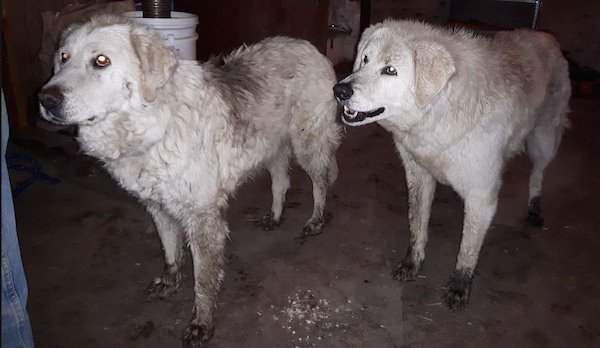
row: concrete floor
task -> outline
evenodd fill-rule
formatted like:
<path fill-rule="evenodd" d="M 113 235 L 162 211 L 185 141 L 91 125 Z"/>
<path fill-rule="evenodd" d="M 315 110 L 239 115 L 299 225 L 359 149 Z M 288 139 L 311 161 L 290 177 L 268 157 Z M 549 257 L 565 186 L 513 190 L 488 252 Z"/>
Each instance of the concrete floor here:
<path fill-rule="evenodd" d="M 600 239 L 599 232 L 600 102 L 573 100 L 572 129 L 567 131 L 559 155 L 547 171 L 542 202 L 546 228 L 527 231 L 519 222 L 525 210 L 529 163 L 526 157 L 516 158 L 507 168 L 498 211 L 483 248 L 468 309 L 453 313 L 441 305 L 442 288 L 452 271 L 461 235 L 463 204 L 448 187 L 439 186 L 432 210 L 426 262 L 417 281 L 408 283 L 395 282 L 389 275 L 395 262 L 405 254 L 407 239 L 407 196 L 403 170 L 388 134 L 376 125 L 348 129 L 338 155 L 340 175 L 329 196 L 327 208 L 333 218 L 325 233 L 304 241 L 297 239 L 312 207 L 310 180 L 297 168 L 293 169 L 284 222 L 276 232 L 256 231 L 250 221 L 267 213 L 270 203 L 270 181 L 266 172 L 244 186 L 231 204 L 228 219 L 232 231 L 227 253 L 226 275 L 220 296 L 213 347 L 478 346 L 560 346 L 579 347 L 600 345 Z M 22 252 L 30 289 L 29 308 L 36 344 L 41 347 L 179 347 L 181 333 L 190 316 L 193 298 L 191 264 L 187 259 L 182 289 L 169 301 L 147 302 L 143 293 L 150 280 L 162 272 L 163 262 L 159 241 L 143 208 L 119 189 L 109 177 L 83 156 L 25 143 L 25 147 L 12 145 L 13 152 L 30 152 L 40 159 L 45 171 L 63 179 L 57 187 L 38 181 L 14 200 Z"/>

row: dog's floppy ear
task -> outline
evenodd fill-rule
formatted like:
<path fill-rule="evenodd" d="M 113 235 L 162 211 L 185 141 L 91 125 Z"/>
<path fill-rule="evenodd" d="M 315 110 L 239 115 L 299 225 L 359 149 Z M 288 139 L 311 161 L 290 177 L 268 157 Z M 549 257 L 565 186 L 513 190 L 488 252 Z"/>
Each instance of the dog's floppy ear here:
<path fill-rule="evenodd" d="M 156 99 L 156 90 L 166 84 L 178 65 L 178 61 L 173 52 L 165 47 L 161 38 L 143 29 L 131 33 L 131 39 L 134 50 L 139 59 L 141 71 L 140 81 L 141 83 L 140 88 L 144 100 L 151 102 Z"/>
<path fill-rule="evenodd" d="M 436 43 L 418 44 L 414 50 L 415 100 L 417 106 L 422 109 L 445 87 L 450 77 L 454 74 L 456 70 L 453 59 L 449 52 L 441 45 Z"/>

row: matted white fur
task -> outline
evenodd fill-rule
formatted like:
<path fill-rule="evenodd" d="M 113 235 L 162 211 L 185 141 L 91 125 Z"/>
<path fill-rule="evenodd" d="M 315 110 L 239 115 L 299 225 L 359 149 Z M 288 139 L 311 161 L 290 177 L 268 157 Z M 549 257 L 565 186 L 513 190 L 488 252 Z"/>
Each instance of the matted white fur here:
<path fill-rule="evenodd" d="M 414 280 L 424 259 L 429 217 L 436 181 L 452 186 L 465 201 L 465 214 L 462 240 L 454 274 L 445 290 L 444 301 L 452 309 L 464 306 L 468 299 L 481 245 L 496 210 L 503 166 L 506 160 L 521 151 L 525 142 L 533 164 L 529 186 L 529 203 L 527 221 L 533 225 L 541 225 L 540 208 L 541 183 L 544 169 L 556 154 L 567 119 L 570 84 L 567 64 L 555 39 L 549 34 L 524 30 L 497 33 L 494 38 L 478 37 L 466 31 L 445 29 L 414 21 L 397 21 L 389 20 L 369 27 L 363 34 L 359 44 L 353 73 L 333 88 L 344 109 L 343 121 L 352 126 L 376 122 L 392 133 L 405 168 L 409 195 L 410 244 L 406 258 L 397 264 L 394 277 L 404 280 Z"/>
<path fill-rule="evenodd" d="M 213 312 L 217 303 L 216 297 L 222 277 L 223 250 L 229 231 L 223 216 L 229 197 L 244 180 L 261 168 L 267 168 L 272 176 L 273 203 L 271 214 L 261 221 L 261 227 L 270 228 L 280 222 L 285 194 L 289 186 L 288 166 L 292 155 L 313 180 L 314 210 L 304 229 L 305 234 L 320 233 L 324 227 L 323 214 L 326 191 L 336 178 L 337 170 L 334 154 L 340 142 L 340 127 L 336 122 L 337 105 L 332 90 L 336 77 L 330 62 L 306 41 L 282 37 L 271 38 L 254 45 L 241 48 L 224 58 L 212 60 L 201 65 L 193 61 L 178 61 L 152 30 L 113 16 L 101 16 L 66 30 L 55 60 L 55 74 L 39 93 L 43 118 L 54 122 L 79 125 L 78 140 L 86 153 L 103 161 L 110 174 L 127 190 L 143 201 L 154 220 L 164 248 L 166 265 L 164 275 L 155 279 L 147 291 L 151 297 L 166 297 L 178 289 L 181 276 L 182 248 L 186 239 L 192 251 L 195 280 L 194 316 L 184 335 L 184 342 L 194 345 L 210 340 L 213 328 Z M 106 60 L 107 56 L 111 63 L 104 67 Z"/>

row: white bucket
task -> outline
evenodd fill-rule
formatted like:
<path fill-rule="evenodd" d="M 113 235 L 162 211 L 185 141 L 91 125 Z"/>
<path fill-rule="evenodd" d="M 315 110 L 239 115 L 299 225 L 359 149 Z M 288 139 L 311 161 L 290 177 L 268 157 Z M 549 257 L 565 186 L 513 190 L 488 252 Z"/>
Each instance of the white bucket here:
<path fill-rule="evenodd" d="M 196 31 L 196 27 L 199 22 L 196 15 L 188 13 L 171 11 L 171 18 L 143 18 L 142 11 L 123 12 L 122 14 L 138 23 L 152 27 L 165 41 L 165 45 L 172 50 L 179 59 L 196 60 L 196 42 L 198 38 Z"/>

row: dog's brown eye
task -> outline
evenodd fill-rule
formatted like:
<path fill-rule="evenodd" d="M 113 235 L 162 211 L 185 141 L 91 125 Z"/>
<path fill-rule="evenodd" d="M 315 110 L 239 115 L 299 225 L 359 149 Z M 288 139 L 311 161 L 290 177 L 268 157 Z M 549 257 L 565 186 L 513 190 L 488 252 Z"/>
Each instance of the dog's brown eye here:
<path fill-rule="evenodd" d="M 96 66 L 101 67 L 105 67 L 110 64 L 110 59 L 106 56 L 102 54 L 101 54 L 97 56 L 95 62 Z"/>
<path fill-rule="evenodd" d="M 64 63 L 68 61 L 69 57 L 67 53 L 63 52 L 61 54 L 61 62 Z"/>
<path fill-rule="evenodd" d="M 397 69 L 391 66 L 387 66 L 389 67 L 384 68 L 383 73 L 389 75 L 397 75 Z"/>

